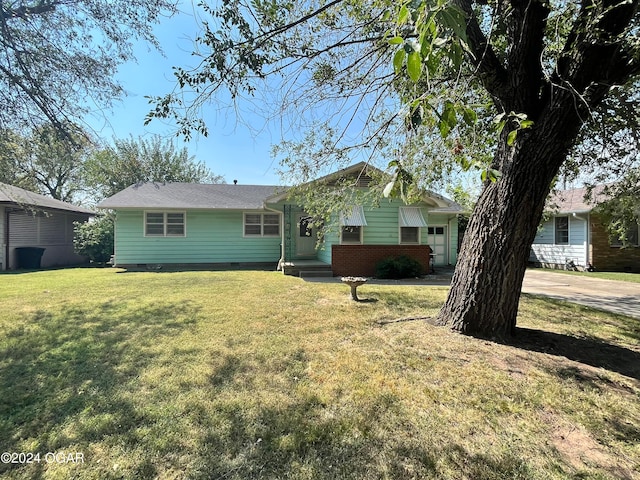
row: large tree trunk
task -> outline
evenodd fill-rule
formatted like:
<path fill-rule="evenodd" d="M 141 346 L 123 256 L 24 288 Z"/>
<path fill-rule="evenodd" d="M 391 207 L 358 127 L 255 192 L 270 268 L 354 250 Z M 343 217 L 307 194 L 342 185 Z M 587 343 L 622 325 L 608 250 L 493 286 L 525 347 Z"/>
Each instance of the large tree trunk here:
<path fill-rule="evenodd" d="M 475 54 L 471 59 L 484 86 L 503 112 L 525 113 L 535 122 L 531 130 L 521 130 L 513 146 L 507 144 L 508 129 L 517 127 L 513 122 L 502 134 L 492 166 L 503 174 L 495 183 L 487 182 L 467 227 L 448 297 L 438 316 L 438 323 L 470 335 L 486 337 L 504 337 L 514 334 L 521 288 L 531 244 L 535 236 L 552 180 L 557 174 L 591 109 L 599 103 L 613 85 L 622 84 L 638 72 L 639 65 L 631 60 L 632 56 L 622 48 L 621 37 L 638 10 L 638 0 L 627 2 L 604 0 L 600 2 L 583 2 L 551 79 L 544 74 L 541 62 L 546 24 L 550 8 L 548 2 L 512 1 L 507 23 L 508 36 L 513 43 L 509 51 L 505 69 L 475 18 L 471 0 L 453 0 L 468 15 L 467 32 L 470 47 Z"/>
<path fill-rule="evenodd" d="M 468 224 L 448 297 L 438 316 L 438 323 L 463 333 L 483 337 L 505 337 L 514 333 L 520 293 L 531 246 L 541 219 L 551 183 L 582 123 L 575 109 L 567 108 L 562 115 L 554 108 L 554 112 L 544 115 L 531 131 L 521 131 L 515 146 L 509 147 L 503 137 L 494 160 L 494 167 L 502 171 L 502 177 L 494 182 L 487 181 Z"/>

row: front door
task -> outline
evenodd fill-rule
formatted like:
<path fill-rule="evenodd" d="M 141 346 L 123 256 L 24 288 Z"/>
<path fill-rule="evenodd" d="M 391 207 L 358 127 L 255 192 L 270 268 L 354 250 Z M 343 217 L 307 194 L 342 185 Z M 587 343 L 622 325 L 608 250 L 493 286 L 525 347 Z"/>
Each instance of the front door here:
<path fill-rule="evenodd" d="M 430 226 L 427 228 L 428 238 L 428 243 L 432 250 L 432 254 L 435 254 L 434 263 L 437 265 L 445 265 L 448 263 L 447 250 L 447 226 Z"/>
<path fill-rule="evenodd" d="M 317 239 L 316 230 L 311 225 L 312 219 L 305 214 L 298 215 L 296 242 L 296 255 L 299 257 L 313 257 L 316 253 L 316 245 Z"/>

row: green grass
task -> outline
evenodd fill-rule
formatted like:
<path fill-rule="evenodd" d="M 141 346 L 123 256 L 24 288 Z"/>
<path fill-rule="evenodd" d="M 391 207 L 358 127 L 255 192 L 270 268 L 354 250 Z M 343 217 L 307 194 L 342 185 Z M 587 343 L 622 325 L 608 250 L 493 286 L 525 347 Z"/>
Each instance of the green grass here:
<path fill-rule="evenodd" d="M 81 452 L 85 463 L 0 464 L 0 478 L 163 479 L 597 479 L 631 478 L 640 475 L 640 326 L 637 320 L 534 297 L 522 298 L 519 334 L 511 345 L 466 337 L 421 321 L 383 323 L 397 318 L 435 314 L 446 296 L 445 287 L 363 285 L 357 293 L 368 302 L 351 302 L 347 286 L 337 283 L 309 283 L 274 272 L 213 272 L 121 273 L 116 269 L 74 269 L 0 275 L 0 452 Z"/>
<path fill-rule="evenodd" d="M 610 272 L 598 272 L 600 271 L 592 272 L 574 271 L 570 271 L 551 269 L 545 269 L 545 271 L 561 274 L 575 275 L 594 278 L 631 282 L 636 283 L 640 283 L 640 274 L 636 273 Z"/>

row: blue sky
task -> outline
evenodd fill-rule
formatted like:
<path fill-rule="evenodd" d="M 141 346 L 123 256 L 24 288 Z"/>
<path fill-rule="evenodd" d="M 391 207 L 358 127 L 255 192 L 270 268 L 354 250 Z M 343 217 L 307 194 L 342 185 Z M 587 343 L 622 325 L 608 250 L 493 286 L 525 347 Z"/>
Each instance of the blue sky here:
<path fill-rule="evenodd" d="M 152 109 L 145 95 L 162 95 L 170 92 L 174 86 L 172 66 L 187 66 L 194 60 L 191 56 L 193 41 L 198 32 L 195 18 L 188 10 L 190 6 L 183 6 L 184 13 L 165 20 L 154 29 L 164 51 L 165 57 L 145 44 L 136 45 L 135 53 L 138 63 L 130 63 L 120 66 L 118 78 L 128 95 L 116 103 L 110 111 L 106 111 L 88 121 L 99 137 L 107 141 L 117 138 L 129 138 L 130 134 L 136 137 L 157 134 L 172 138 L 178 147 L 187 146 L 189 153 L 207 165 L 215 174 L 221 175 L 230 183 L 235 179 L 244 184 L 266 184 L 273 185 L 283 183 L 276 171 L 278 164 L 270 155 L 271 145 L 279 141 L 279 132 L 273 128 L 263 128 L 259 134 L 252 133 L 247 126 L 237 122 L 233 114 L 226 112 L 216 113 L 216 106 L 206 107 L 205 118 L 209 131 L 209 137 L 196 136 L 187 145 L 182 138 L 173 136 L 174 128 L 157 119 L 144 127 L 144 116 Z M 262 118 L 245 113 L 243 118 L 257 128 L 261 128 L 265 123 Z"/>

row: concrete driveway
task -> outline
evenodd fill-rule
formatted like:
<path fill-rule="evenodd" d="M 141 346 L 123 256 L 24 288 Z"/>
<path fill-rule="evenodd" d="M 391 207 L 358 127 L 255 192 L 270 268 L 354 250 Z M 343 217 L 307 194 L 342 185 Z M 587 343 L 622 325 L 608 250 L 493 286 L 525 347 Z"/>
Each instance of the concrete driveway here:
<path fill-rule="evenodd" d="M 607 280 L 582 276 L 557 273 L 546 271 L 542 269 L 528 269 L 525 275 L 522 292 L 527 293 L 547 296 L 553 298 L 583 305 L 598 309 L 629 316 L 640 319 L 640 283 L 636 283 Z"/>
<path fill-rule="evenodd" d="M 527 269 L 523 284 L 522 292 L 531 294 L 542 295 L 599 309 L 640 319 L 640 283 L 624 282 L 594 278 L 578 275 L 563 274 L 542 269 Z M 416 285 L 449 286 L 453 270 L 438 269 L 438 275 L 428 276 L 422 279 L 408 280 L 384 280 L 370 279 L 369 284 L 396 285 Z M 303 280 L 315 282 L 340 282 L 339 277 L 311 277 Z"/>

